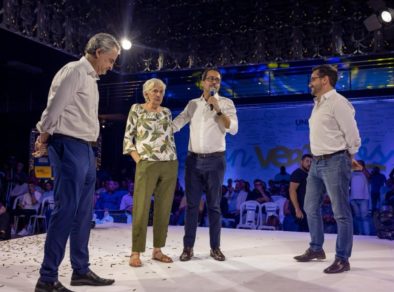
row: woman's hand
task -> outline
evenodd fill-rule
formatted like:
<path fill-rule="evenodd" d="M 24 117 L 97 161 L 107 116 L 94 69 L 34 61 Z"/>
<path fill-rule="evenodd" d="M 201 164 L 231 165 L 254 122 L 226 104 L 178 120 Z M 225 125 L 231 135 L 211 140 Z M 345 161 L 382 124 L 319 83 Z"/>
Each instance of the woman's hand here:
<path fill-rule="evenodd" d="M 131 154 L 131 156 L 136 163 L 137 165 L 141 159 L 141 158 L 137 151 L 132 151 Z"/>

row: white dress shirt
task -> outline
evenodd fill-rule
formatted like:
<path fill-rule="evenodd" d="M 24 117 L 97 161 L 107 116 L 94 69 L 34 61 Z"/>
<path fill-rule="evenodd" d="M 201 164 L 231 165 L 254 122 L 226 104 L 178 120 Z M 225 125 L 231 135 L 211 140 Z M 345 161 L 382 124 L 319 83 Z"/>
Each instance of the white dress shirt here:
<path fill-rule="evenodd" d="M 119 210 L 126 210 L 133 206 L 133 196 L 128 193 L 122 197 Z"/>
<path fill-rule="evenodd" d="M 185 124 L 190 123 L 190 136 L 188 150 L 195 153 L 205 154 L 224 151 L 226 150 L 225 137 L 227 132 L 234 135 L 238 132 L 238 120 L 236 114 L 236 110 L 233 101 L 227 98 L 215 94 L 215 98 L 218 100 L 218 104 L 223 114 L 230 118 L 230 125 L 229 129 L 226 129 L 222 122 L 219 121 L 220 118 L 215 110 L 211 110 L 210 105 L 205 100 L 203 96 L 199 98 L 193 99 L 188 103 L 186 107 L 173 121 L 173 126 L 174 132 L 179 131 Z"/>
<path fill-rule="evenodd" d="M 33 195 L 34 196 L 36 201 L 37 201 L 34 205 L 32 201 L 32 196 L 29 192 L 24 194 L 21 202 L 23 209 L 29 209 L 38 210 L 40 203 L 39 202 L 41 197 L 41 193 L 37 191 L 35 191 Z"/>
<path fill-rule="evenodd" d="M 99 96 L 97 85 L 98 75 L 88 60 L 83 56 L 79 61 L 71 62 L 67 64 L 57 72 L 52 82 L 49 92 L 47 106 L 36 126 L 40 134 L 45 132 L 51 134 L 56 133 L 70 136 L 87 141 L 96 141 L 99 134 L 98 110 Z"/>
<path fill-rule="evenodd" d="M 310 145 L 312 154 L 317 156 L 320 155 L 329 154 L 346 149 L 351 154 L 356 154 L 361 144 L 361 141 L 355 118 L 355 111 L 353 106 L 346 98 L 339 94 L 333 89 L 321 96 L 319 101 L 316 97 L 314 100 L 315 104 L 309 121 L 310 133 Z"/>

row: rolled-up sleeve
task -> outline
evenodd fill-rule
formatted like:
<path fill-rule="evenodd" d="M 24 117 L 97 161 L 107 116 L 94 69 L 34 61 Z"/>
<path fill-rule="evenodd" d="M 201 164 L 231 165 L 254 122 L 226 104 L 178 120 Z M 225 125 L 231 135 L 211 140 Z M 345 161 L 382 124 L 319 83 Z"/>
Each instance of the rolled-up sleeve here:
<path fill-rule="evenodd" d="M 226 128 L 226 132 L 232 134 L 230 135 L 235 135 L 238 131 L 238 119 L 236 113 L 236 109 L 234 104 L 232 100 L 228 99 L 227 99 L 224 107 L 222 110 L 222 111 L 230 120 L 230 126 L 227 130 Z"/>
<path fill-rule="evenodd" d="M 137 120 L 138 116 L 136 110 L 136 104 L 134 104 L 131 108 L 128 116 L 126 126 L 123 143 L 123 154 L 128 155 L 126 154 L 130 154 L 133 151 L 137 151 L 136 146 L 134 142 L 136 136 L 137 124 Z"/>
<path fill-rule="evenodd" d="M 191 116 L 189 112 L 191 102 L 189 102 L 183 111 L 172 121 L 172 125 L 173 131 L 174 133 L 180 131 L 180 129 L 184 126 L 189 122 L 190 122 Z"/>

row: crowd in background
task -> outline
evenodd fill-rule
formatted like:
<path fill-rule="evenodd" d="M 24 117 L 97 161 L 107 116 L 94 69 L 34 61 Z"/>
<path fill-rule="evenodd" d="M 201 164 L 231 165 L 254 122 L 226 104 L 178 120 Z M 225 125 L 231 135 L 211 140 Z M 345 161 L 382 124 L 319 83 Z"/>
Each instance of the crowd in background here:
<path fill-rule="evenodd" d="M 32 171 L 29 175 L 24 164 L 11 157 L 0 167 L 0 240 L 8 239 L 12 237 L 23 236 L 46 230 L 45 226 L 36 226 L 36 230 L 32 230 L 32 216 L 40 215 L 46 218 L 45 223 L 40 224 L 48 224 L 51 212 L 56 202 L 53 197 L 53 181 L 49 179 L 37 179 Z M 278 174 L 266 181 L 256 177 L 251 184 L 247 178 L 228 179 L 226 185 L 222 185 L 222 198 L 221 203 L 222 221 L 223 227 L 236 228 L 240 221 L 243 204 L 248 201 L 255 201 L 260 204 L 274 202 L 277 206 L 277 216 L 266 222 L 276 229 L 287 231 L 307 231 L 301 225 L 300 221 L 291 210 L 292 204 L 289 194 L 289 185 L 292 177 L 282 165 Z M 355 234 L 366 235 L 376 234 L 373 218 L 383 206 L 390 206 L 394 209 L 394 169 L 387 178 L 381 171 L 379 167 L 373 167 L 370 171 L 365 168 L 365 164 L 361 161 L 364 169 L 352 172 L 351 184 L 349 188 L 349 200 L 352 208 L 354 219 Z M 134 183 L 131 177 L 125 176 L 121 179 L 112 178 L 107 172 L 101 171 L 97 179 L 97 185 L 94 197 L 94 206 L 95 214 L 91 214 L 97 223 L 110 222 L 117 222 L 130 223 L 132 219 L 132 214 Z M 178 179 L 174 195 L 171 212 L 170 225 L 184 225 L 186 205 L 186 197 L 180 181 Z M 336 233 L 336 225 L 328 195 L 326 195 L 322 207 L 322 214 L 326 233 Z M 204 195 L 200 201 L 199 214 L 199 226 L 209 226 L 206 204 Z M 154 208 L 154 197 L 152 195 L 151 214 Z M 153 218 L 150 214 L 150 225 Z"/>

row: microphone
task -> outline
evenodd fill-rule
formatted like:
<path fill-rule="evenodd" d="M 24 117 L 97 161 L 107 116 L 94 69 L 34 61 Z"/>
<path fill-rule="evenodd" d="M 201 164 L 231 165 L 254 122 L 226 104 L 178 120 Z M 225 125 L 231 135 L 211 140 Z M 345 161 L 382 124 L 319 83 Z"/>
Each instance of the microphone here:
<path fill-rule="evenodd" d="M 216 93 L 216 88 L 212 87 L 210 89 L 210 95 L 211 97 L 215 95 Z M 213 111 L 214 107 L 211 103 L 210 106 L 210 110 Z"/>

